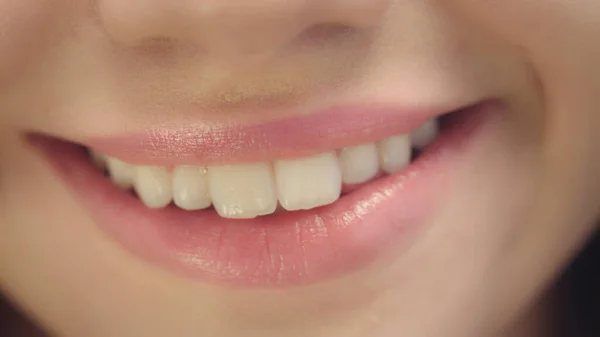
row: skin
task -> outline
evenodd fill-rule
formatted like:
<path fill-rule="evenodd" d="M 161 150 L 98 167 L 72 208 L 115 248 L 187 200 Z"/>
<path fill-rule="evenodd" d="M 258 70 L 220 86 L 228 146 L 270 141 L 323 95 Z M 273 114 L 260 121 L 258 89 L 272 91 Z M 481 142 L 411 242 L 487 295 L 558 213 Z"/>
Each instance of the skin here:
<path fill-rule="evenodd" d="M 47 330 L 60 336 L 383 336 L 542 336 L 547 288 L 591 234 L 600 215 L 600 139 L 596 136 L 600 120 L 600 70 L 600 2 L 593 0 L 478 1 L 474 0 L 241 1 L 0 0 L 0 213 L 0 288 Z M 99 230 L 62 182 L 56 179 L 40 157 L 18 139 L 25 130 L 36 130 L 77 141 L 92 135 L 187 119 L 231 118 L 244 122 L 260 121 L 298 113 L 301 98 L 317 104 L 326 100 L 370 99 L 375 95 L 400 101 L 438 100 L 444 102 L 499 97 L 510 107 L 496 127 L 477 143 L 436 210 L 410 249 L 387 252 L 363 270 L 311 286 L 280 290 L 250 291 L 200 283 L 152 267 L 126 251 Z M 276 113 L 242 108 L 266 103 L 281 104 Z M 353 29 L 338 29 L 340 22 Z"/>

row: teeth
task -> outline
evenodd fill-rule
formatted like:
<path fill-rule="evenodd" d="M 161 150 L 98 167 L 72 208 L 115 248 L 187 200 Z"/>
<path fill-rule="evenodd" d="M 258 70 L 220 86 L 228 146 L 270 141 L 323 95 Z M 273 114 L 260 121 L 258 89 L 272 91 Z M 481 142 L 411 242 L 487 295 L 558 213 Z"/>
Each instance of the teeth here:
<path fill-rule="evenodd" d="M 392 174 L 404 169 L 410 163 L 411 153 L 410 138 L 404 134 L 399 136 L 393 136 L 380 141 L 379 146 L 379 150 L 381 158 L 381 165 L 382 169 L 385 173 Z"/>
<path fill-rule="evenodd" d="M 172 196 L 171 178 L 169 173 L 166 168 L 153 166 L 138 166 L 134 182 L 134 187 L 138 196 L 148 208 L 161 208 L 166 206 L 171 202 Z"/>
<path fill-rule="evenodd" d="M 437 120 L 430 120 L 424 124 L 411 134 L 411 141 L 413 146 L 418 149 L 421 150 L 431 144 L 437 137 L 439 132 L 439 128 Z"/>
<path fill-rule="evenodd" d="M 136 171 L 135 166 L 132 165 L 115 158 L 107 157 L 107 167 L 110 174 L 111 178 L 115 185 L 123 189 L 128 189 L 132 187 L 135 176 Z"/>
<path fill-rule="evenodd" d="M 297 160 L 281 160 L 275 162 L 275 168 L 276 182 L 280 203 L 284 209 L 290 211 L 294 210 L 309 209 L 333 203 L 340 197 L 342 185 L 342 181 L 341 172 L 337 158 L 333 152 L 330 152 Z"/>
<path fill-rule="evenodd" d="M 340 152 L 339 157 L 341 168 L 343 182 L 347 184 L 359 184 L 369 181 L 377 175 L 379 171 L 379 161 L 377 148 L 374 142 L 368 144 L 352 147 L 343 148 Z"/>
<path fill-rule="evenodd" d="M 371 143 L 355 146 L 298 159 L 248 164 L 213 166 L 177 166 L 170 172 L 166 167 L 156 166 L 136 166 L 91 150 L 89 151 L 90 161 L 100 170 L 107 169 L 113 183 L 120 188 L 125 189 L 134 188 L 140 200 L 149 208 L 164 208 L 172 202 L 178 207 L 185 210 L 201 210 L 213 206 L 221 217 L 236 219 L 247 219 L 283 211 L 306 210 L 331 204 L 340 198 L 343 185 L 353 185 L 365 183 L 377 177 L 380 173 L 391 174 L 401 171 L 410 164 L 412 148 L 422 150 L 433 142 L 439 133 L 439 125 L 435 119 L 424 124 L 411 134 L 393 136 Z"/>
<path fill-rule="evenodd" d="M 265 215 L 273 213 L 277 207 L 277 196 L 271 167 L 269 163 L 258 163 L 256 164 L 233 165 L 210 167 L 208 170 L 208 182 L 210 194 L 213 201 L 214 207 L 222 217 L 242 219 L 245 218 L 253 218 L 260 215 Z"/>
<path fill-rule="evenodd" d="M 208 186 L 207 168 L 199 166 L 181 166 L 175 168 L 173 172 L 173 202 L 179 207 L 186 210 L 197 210 L 207 208 L 211 205 L 211 199 Z"/>

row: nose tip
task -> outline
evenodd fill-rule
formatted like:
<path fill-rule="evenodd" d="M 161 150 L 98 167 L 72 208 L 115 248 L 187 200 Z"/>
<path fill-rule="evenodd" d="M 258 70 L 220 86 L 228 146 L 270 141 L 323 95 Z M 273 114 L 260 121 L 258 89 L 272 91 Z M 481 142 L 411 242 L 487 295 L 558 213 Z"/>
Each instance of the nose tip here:
<path fill-rule="evenodd" d="M 146 41 L 159 39 L 194 44 L 214 54 L 227 53 L 249 53 L 260 54 L 276 48 L 288 42 L 310 28 L 327 25 L 358 27 L 367 27 L 377 24 L 387 7 L 389 0 L 201 0 L 148 0 L 144 1 L 98 0 L 98 13 L 105 30 L 112 39 L 123 44 L 133 46 L 141 44 Z"/>

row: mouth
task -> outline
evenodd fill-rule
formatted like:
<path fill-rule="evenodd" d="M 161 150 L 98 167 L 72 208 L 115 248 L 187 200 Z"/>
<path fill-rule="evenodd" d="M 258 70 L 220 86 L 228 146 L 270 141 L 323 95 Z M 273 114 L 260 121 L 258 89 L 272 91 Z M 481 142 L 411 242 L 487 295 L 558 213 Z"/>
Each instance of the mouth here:
<path fill-rule="evenodd" d="M 285 211 L 309 210 L 332 204 L 348 193 L 381 176 L 394 174 L 410 165 L 411 161 L 437 138 L 440 124 L 436 118 L 426 122 L 410 134 L 399 134 L 372 142 L 292 159 L 283 159 L 253 163 L 210 165 L 135 165 L 114 157 L 86 148 L 93 164 L 119 188 L 133 193 L 149 209 L 160 209 L 170 206 L 189 211 L 212 209 L 225 219 L 249 219 Z"/>
<path fill-rule="evenodd" d="M 129 251 L 151 264 L 197 280 L 242 286 L 277 287 L 298 285 L 321 281 L 360 269 L 391 250 L 409 246 L 418 232 L 428 224 L 445 195 L 444 189 L 460 169 L 461 157 L 468 155 L 469 146 L 498 109 L 497 103 L 487 101 L 449 111 L 407 114 L 405 118 L 399 118 L 397 113 L 364 113 L 363 118 L 330 118 L 316 122 L 308 116 L 305 123 L 296 121 L 247 128 L 201 128 L 194 126 L 153 130 L 134 135 L 99 137 L 77 143 L 38 133 L 29 135 L 29 142 L 41 152 L 49 165 L 74 193 L 100 228 Z"/>

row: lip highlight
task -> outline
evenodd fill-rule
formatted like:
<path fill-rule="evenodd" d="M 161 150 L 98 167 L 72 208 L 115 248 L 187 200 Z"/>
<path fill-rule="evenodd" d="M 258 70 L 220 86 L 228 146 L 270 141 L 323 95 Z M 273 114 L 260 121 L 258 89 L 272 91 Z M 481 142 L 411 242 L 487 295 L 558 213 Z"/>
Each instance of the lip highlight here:
<path fill-rule="evenodd" d="M 118 189 L 90 163 L 85 148 L 58 139 L 39 135 L 32 135 L 29 140 L 43 155 L 56 173 L 74 193 L 100 229 L 120 243 L 124 248 L 145 261 L 180 275 L 201 281 L 245 287 L 285 287 L 321 281 L 364 267 L 386 252 L 406 249 L 415 242 L 419 232 L 430 223 L 440 202 L 447 196 L 448 187 L 456 173 L 461 170 L 462 156 L 469 156 L 469 148 L 498 110 L 493 104 L 481 104 L 457 113 L 461 117 L 406 169 L 396 174 L 377 179 L 342 197 L 335 203 L 311 210 L 276 213 L 269 216 L 246 220 L 232 220 L 219 217 L 214 210 L 187 212 L 173 207 L 157 210 L 148 209 L 134 196 Z"/>
<path fill-rule="evenodd" d="M 419 109 L 401 109 L 384 106 L 366 108 L 354 107 L 341 107 L 309 115 L 292 117 L 260 124 L 241 125 L 234 123 L 204 121 L 193 125 L 168 125 L 158 126 L 136 133 L 91 137 L 86 140 L 85 145 L 97 151 L 132 164 L 167 166 L 172 165 L 215 164 L 230 164 L 246 162 L 258 162 L 301 157 L 338 148 L 363 144 L 397 134 L 407 134 L 428 120 L 433 119 L 452 110 L 435 108 Z"/>

